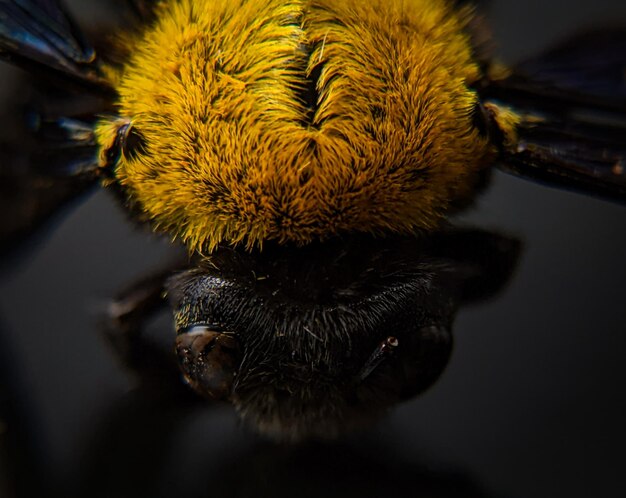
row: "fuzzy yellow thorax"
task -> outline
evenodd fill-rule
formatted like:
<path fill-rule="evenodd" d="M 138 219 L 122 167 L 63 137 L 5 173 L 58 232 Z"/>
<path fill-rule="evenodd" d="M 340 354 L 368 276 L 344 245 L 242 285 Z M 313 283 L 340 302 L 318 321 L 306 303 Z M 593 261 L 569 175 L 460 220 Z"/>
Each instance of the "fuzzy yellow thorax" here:
<path fill-rule="evenodd" d="M 102 118 L 96 130 L 103 154 L 114 141 L 118 122 L 129 123 L 143 143 L 140 152 L 121 155 L 115 167 L 115 179 L 154 226 L 182 240 L 192 249 L 210 249 L 223 241 L 259 246 L 265 240 L 302 243 L 349 231 L 405 232 L 436 227 L 452 201 L 469 196 L 475 174 L 491 160 L 494 151 L 471 123 L 478 96 L 468 87 L 481 76 L 466 29 L 472 12 L 455 9 L 445 0 L 168 0 L 160 3 L 154 23 L 119 43 L 130 54 L 122 65 L 109 68 L 110 77 L 119 95 L 116 117 Z"/>

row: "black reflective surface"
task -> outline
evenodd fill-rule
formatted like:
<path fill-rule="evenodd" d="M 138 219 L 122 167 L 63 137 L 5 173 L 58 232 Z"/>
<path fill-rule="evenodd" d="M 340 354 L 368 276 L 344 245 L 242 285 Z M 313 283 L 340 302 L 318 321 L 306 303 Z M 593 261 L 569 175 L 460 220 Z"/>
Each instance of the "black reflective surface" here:
<path fill-rule="evenodd" d="M 17 475 L 22 497 L 55 492 L 63 496 L 320 496 L 378 496 L 382 494 L 416 496 L 468 496 L 555 497 L 619 496 L 624 484 L 626 353 L 626 264 L 626 212 L 623 207 L 541 187 L 496 173 L 492 186 L 464 220 L 480 227 L 512 233 L 524 239 L 526 248 L 517 275 L 506 292 L 491 303 L 462 311 L 455 324 L 455 352 L 442 378 L 425 395 L 401 406 L 369 433 L 337 444 L 291 448 L 265 443 L 240 427 L 228 406 L 210 407 L 166 388 L 133 390 L 134 380 L 126 375 L 95 330 L 98 312 L 119 287 L 158 264 L 168 252 L 168 245 L 132 228 L 107 193 L 98 193 L 60 225 L 48 242 L 0 282 L 0 309 L 2 332 L 2 446 L 0 485 L 8 489 Z M 490 16 L 501 54 L 509 60 L 529 55 L 579 27 L 626 23 L 626 6 L 620 0 L 549 2 L 493 2 Z M 100 17 L 86 2 L 74 2 L 86 16 Z M 2 65 L 3 85 L 10 88 L 13 70 Z M 167 331 L 172 319 L 165 316 L 152 326 Z"/>

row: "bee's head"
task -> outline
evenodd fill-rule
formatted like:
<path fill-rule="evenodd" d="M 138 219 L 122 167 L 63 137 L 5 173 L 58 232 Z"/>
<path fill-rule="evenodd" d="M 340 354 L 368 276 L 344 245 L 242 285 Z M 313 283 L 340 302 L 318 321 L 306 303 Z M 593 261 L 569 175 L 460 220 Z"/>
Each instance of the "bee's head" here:
<path fill-rule="evenodd" d="M 195 390 L 210 398 L 231 400 L 245 420 L 262 432 L 279 438 L 330 437 L 373 420 L 392 405 L 424 390 L 436 380 L 445 367 L 451 350 L 451 326 L 457 306 L 464 300 L 491 293 L 505 280 L 515 259 L 517 244 L 501 237 L 478 232 L 449 232 L 423 240 L 409 236 L 380 240 L 360 236 L 301 247 L 267 246 L 262 252 L 249 253 L 223 247 L 196 268 L 172 278 L 168 288 L 177 323 L 177 352 L 184 377 Z"/>

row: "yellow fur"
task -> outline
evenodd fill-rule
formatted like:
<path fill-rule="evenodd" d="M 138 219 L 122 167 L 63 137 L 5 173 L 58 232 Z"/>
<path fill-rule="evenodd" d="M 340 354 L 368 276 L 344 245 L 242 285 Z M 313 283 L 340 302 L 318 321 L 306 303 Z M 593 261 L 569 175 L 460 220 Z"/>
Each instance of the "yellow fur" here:
<path fill-rule="evenodd" d="M 191 249 L 210 249 L 223 241 L 259 246 L 264 240 L 303 243 L 348 231 L 405 232 L 436 227 L 452 201 L 468 196 L 477 170 L 489 165 L 494 152 L 473 126 L 471 117 L 477 96 L 467 87 L 481 76 L 465 29 L 472 13 L 455 10 L 445 0 L 169 0 L 160 4 L 154 24 L 122 43 L 131 55 L 122 66 L 108 70 L 119 94 L 117 118 L 102 118 L 96 131 L 103 155 L 115 138 L 114 119 L 129 121 L 145 141 L 142 153 L 120 158 L 115 171 L 116 179 L 155 226 L 183 240 Z M 313 116 L 302 99 L 308 77 L 317 77 L 317 101 Z"/>

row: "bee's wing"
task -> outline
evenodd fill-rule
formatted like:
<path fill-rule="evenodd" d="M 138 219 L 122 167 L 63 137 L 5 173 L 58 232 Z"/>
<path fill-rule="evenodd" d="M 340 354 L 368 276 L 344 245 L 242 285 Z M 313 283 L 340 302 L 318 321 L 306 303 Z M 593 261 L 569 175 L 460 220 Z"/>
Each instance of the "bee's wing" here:
<path fill-rule="evenodd" d="M 58 0 L 0 0 L 0 57 L 23 66 L 35 73 L 44 72 L 46 77 L 26 80 L 20 89 L 29 102 L 13 102 L 8 112 L 3 113 L 2 120 L 5 126 L 14 128 L 17 136 L 13 144 L 0 143 L 0 212 L 5 213 L 0 219 L 0 255 L 4 264 L 9 260 L 7 256 L 21 255 L 24 241 L 41 232 L 47 221 L 56 217 L 62 209 L 97 183 L 100 173 L 97 160 L 97 147 L 93 132 L 93 116 L 106 106 L 110 88 L 100 79 L 95 51 L 86 41 Z M 23 114 L 24 104 L 27 108 L 27 129 L 12 121 Z M 78 84 L 83 92 L 75 92 L 74 84 Z"/>
<path fill-rule="evenodd" d="M 1 0 L 0 5 L 0 57 L 33 70 L 44 70 L 89 87 L 105 91 L 109 86 L 99 77 L 98 62 L 95 51 L 84 39 L 69 15 L 57 0 Z"/>
<path fill-rule="evenodd" d="M 135 16 L 142 20 L 150 19 L 153 13 L 156 2 L 149 0 L 120 0 L 120 2 L 125 4 L 131 11 Z"/>
<path fill-rule="evenodd" d="M 626 107 L 626 29 L 605 29 L 607 30 L 585 32 L 551 49 L 540 56 L 529 59 L 516 66 L 516 72 L 530 80 L 551 84 L 564 89 L 574 90 L 582 94 L 617 101 L 622 107 Z"/>
<path fill-rule="evenodd" d="M 492 81 L 482 92 L 483 101 L 500 109 L 511 108 L 519 117 L 515 137 L 503 141 L 501 147 L 501 168 L 508 172 L 555 186 L 583 192 L 626 203 L 626 30 L 611 30 L 582 35 L 548 52 L 542 56 L 522 63 L 508 78 Z"/>

